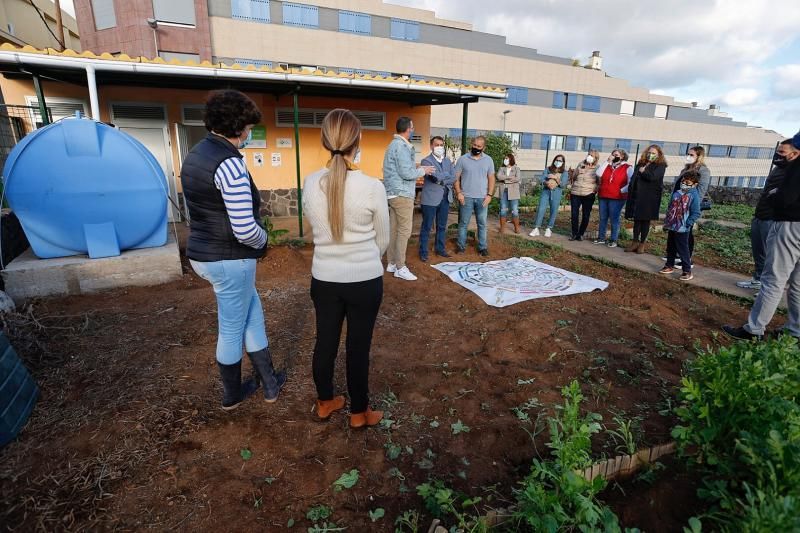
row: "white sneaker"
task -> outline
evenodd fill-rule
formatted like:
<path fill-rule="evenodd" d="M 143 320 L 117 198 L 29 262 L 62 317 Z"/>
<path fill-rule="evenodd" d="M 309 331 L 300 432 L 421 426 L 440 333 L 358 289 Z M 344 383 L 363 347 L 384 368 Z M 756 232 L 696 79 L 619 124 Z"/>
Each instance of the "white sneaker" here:
<path fill-rule="evenodd" d="M 540 235 L 540 232 L 538 227 L 536 228 L 534 228 L 529 234 L 529 236 L 534 237 L 536 237 Z"/>
<path fill-rule="evenodd" d="M 389 273 L 395 273 L 397 270 L 396 264 L 392 263 L 388 263 L 386 268 L 386 272 Z"/>
<path fill-rule="evenodd" d="M 545 230 L 544 237 L 548 237 L 548 238 L 552 236 L 552 232 L 550 228 L 548 228 Z"/>
<path fill-rule="evenodd" d="M 417 276 L 413 275 L 408 268 L 404 266 L 394 272 L 394 277 L 399 278 L 410 281 L 418 280 Z"/>

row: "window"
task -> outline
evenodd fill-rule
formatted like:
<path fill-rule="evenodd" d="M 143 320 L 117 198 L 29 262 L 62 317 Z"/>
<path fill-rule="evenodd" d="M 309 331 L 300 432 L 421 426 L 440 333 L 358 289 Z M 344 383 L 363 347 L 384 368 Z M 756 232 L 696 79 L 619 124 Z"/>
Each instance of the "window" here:
<path fill-rule="evenodd" d="M 601 99 L 597 96 L 584 95 L 582 105 L 582 111 L 593 112 L 600 112 Z"/>
<path fill-rule="evenodd" d="M 630 139 L 616 139 L 616 148 L 618 148 L 624 150 L 629 153 L 631 152 L 632 148 L 632 140 Z"/>
<path fill-rule="evenodd" d="M 94 17 L 96 30 L 102 30 L 115 27 L 116 25 L 116 18 L 113 0 L 92 0 L 92 9 Z"/>
<path fill-rule="evenodd" d="M 396 39 L 412 41 L 419 41 L 419 22 L 397 19 L 391 19 L 391 38 Z"/>
<path fill-rule="evenodd" d="M 528 89 L 524 87 L 507 87 L 507 104 L 528 105 Z"/>
<path fill-rule="evenodd" d="M 570 93 L 563 93 L 555 92 L 553 95 L 553 108 L 562 109 L 576 110 L 577 106 L 577 95 Z"/>
<path fill-rule="evenodd" d="M 264 67 L 271 68 L 273 64 L 271 61 L 263 60 L 252 59 L 242 58 L 235 58 L 234 62 L 244 67 L 251 66 L 258 68 Z"/>
<path fill-rule="evenodd" d="M 357 110 L 352 112 L 360 120 L 363 129 L 374 130 L 386 130 L 386 114 L 382 112 Z M 323 119 L 332 109 L 311 109 L 301 108 L 299 111 L 299 123 L 300 127 L 306 127 L 321 128 Z M 294 112 L 292 108 L 277 108 L 275 113 L 276 115 L 276 126 L 281 127 L 294 127 Z"/>
<path fill-rule="evenodd" d="M 635 101 L 622 100 L 620 108 L 620 115 L 633 116 L 635 109 Z"/>
<path fill-rule="evenodd" d="M 565 146 L 565 150 L 570 151 L 583 151 L 585 144 L 585 138 L 583 137 L 567 136 Z"/>
<path fill-rule="evenodd" d="M 668 105 L 656 104 L 654 114 L 654 118 L 659 119 L 666 119 L 668 111 Z"/>
<path fill-rule="evenodd" d="M 654 140 L 649 142 L 649 145 L 656 145 L 663 149 L 665 142 L 663 141 L 656 141 Z"/>
<path fill-rule="evenodd" d="M 736 183 L 736 187 L 743 187 L 744 185 L 745 177 L 743 176 L 738 176 L 737 179 Z"/>
<path fill-rule="evenodd" d="M 758 183 L 757 187 L 759 188 L 763 188 L 765 185 L 766 180 L 766 176 L 763 176 L 758 178 Z"/>
<path fill-rule="evenodd" d="M 679 149 L 679 155 L 687 155 L 689 149 L 691 145 L 688 143 L 681 143 Z"/>
<path fill-rule="evenodd" d="M 153 0 L 153 8 L 155 20 L 163 22 L 189 25 L 194 27 L 196 24 L 194 0 Z"/>
<path fill-rule="evenodd" d="M 521 138 L 522 134 L 515 132 L 507 132 L 504 134 L 511 142 L 513 148 L 519 148 L 521 143 Z"/>
<path fill-rule="evenodd" d="M 558 92 L 553 92 L 553 102 L 552 107 L 558 109 L 564 109 L 564 102 L 566 98 L 566 93 Z"/>
<path fill-rule="evenodd" d="M 708 154 L 711 157 L 726 157 L 728 154 L 728 146 L 720 145 L 711 145 Z"/>
<path fill-rule="evenodd" d="M 205 105 L 184 104 L 181 109 L 181 124 L 187 125 L 204 126 L 204 119 L 203 121 Z"/>
<path fill-rule="evenodd" d="M 232 0 L 231 6 L 232 8 L 232 18 L 242 20 L 264 23 L 270 23 L 270 7 L 269 0 Z"/>
<path fill-rule="evenodd" d="M 521 139 L 520 149 L 533 149 L 533 133 L 523 133 Z"/>
<path fill-rule="evenodd" d="M 549 137 L 549 149 L 554 150 L 564 150 L 566 145 L 566 136 L 553 135 Z"/>
<path fill-rule="evenodd" d="M 577 94 L 567 93 L 566 96 L 566 109 L 571 110 L 576 110 L 577 108 Z"/>
<path fill-rule="evenodd" d="M 550 142 L 550 135 L 543 134 L 541 137 L 540 148 L 545 151 L 548 147 Z"/>
<path fill-rule="evenodd" d="M 283 2 L 283 24 L 304 27 L 315 28 L 319 28 L 319 10 L 317 6 L 310 6 L 302 4 L 296 4 Z"/>
<path fill-rule="evenodd" d="M 364 35 L 371 35 L 371 16 L 366 14 L 339 10 L 339 31 Z"/>
<path fill-rule="evenodd" d="M 163 51 L 159 51 L 159 56 L 166 61 L 177 60 L 181 62 L 193 61 L 196 63 L 200 63 L 200 58 L 199 54 L 184 53 L 178 52 Z"/>
<path fill-rule="evenodd" d="M 586 137 L 585 140 L 585 146 L 584 144 L 586 150 L 594 150 L 603 151 L 603 138 L 595 137 Z"/>
<path fill-rule="evenodd" d="M 61 98 L 48 98 L 46 100 L 46 105 L 51 123 L 67 117 L 73 117 L 78 110 L 83 116 L 87 116 L 87 106 L 85 101 L 77 99 Z M 26 105 L 31 108 L 32 118 L 32 122 L 36 124 L 38 129 L 43 124 L 41 115 L 39 111 L 38 99 L 34 96 L 26 96 Z"/>

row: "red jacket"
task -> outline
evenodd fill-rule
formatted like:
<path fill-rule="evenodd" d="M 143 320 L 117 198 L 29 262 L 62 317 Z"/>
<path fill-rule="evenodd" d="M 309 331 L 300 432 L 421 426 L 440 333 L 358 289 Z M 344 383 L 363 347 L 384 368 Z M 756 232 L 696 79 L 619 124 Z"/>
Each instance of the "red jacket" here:
<path fill-rule="evenodd" d="M 623 200 L 627 198 L 627 193 L 620 192 L 628 183 L 628 170 L 631 166 L 627 163 L 623 163 L 613 170 L 611 165 L 607 165 L 600 179 L 599 194 L 599 198 Z"/>

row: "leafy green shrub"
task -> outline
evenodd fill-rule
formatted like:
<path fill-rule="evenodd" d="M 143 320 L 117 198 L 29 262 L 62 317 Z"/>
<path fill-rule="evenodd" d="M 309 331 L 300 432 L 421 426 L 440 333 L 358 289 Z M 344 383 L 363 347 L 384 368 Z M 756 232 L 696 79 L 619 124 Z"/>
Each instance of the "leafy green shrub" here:
<path fill-rule="evenodd" d="M 744 530 L 746 524 L 756 525 L 759 521 L 785 523 L 792 514 L 785 509 L 797 509 L 800 495 L 800 353 L 796 340 L 784 335 L 779 341 L 740 343 L 714 351 L 701 352 L 690 365 L 688 374 L 682 381 L 679 406 L 675 411 L 681 422 L 672 432 L 683 455 L 705 475 L 705 485 L 699 494 L 717 504 L 722 511 L 710 517 L 733 530 Z"/>
<path fill-rule="evenodd" d="M 448 487 L 440 480 L 434 480 L 417 486 L 417 493 L 422 498 L 426 508 L 434 516 L 441 519 L 449 517 L 455 518 L 457 525 L 457 530 L 468 533 L 486 533 L 488 529 L 485 519 L 469 511 L 482 501 L 481 497 L 470 498 Z"/>

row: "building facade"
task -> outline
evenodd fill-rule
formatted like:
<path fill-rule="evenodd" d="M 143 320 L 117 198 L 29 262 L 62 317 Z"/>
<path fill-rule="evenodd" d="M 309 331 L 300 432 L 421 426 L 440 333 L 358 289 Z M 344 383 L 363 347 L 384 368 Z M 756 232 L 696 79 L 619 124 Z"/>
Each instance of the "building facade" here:
<path fill-rule="evenodd" d="M 23 46 L 28 45 L 37 48 L 58 48 L 59 44 L 57 38 L 55 8 L 54 3 L 50 0 L 17 0 L 3 0 L 0 4 L 0 43 L 10 43 L 17 46 Z M 81 47 L 76 19 L 62 10 L 62 22 L 64 29 L 65 48 L 80 51 Z"/>
<path fill-rule="evenodd" d="M 83 46 L 94 51 L 153 56 L 155 50 L 164 58 L 193 59 L 255 67 L 299 67 L 313 70 L 445 80 L 477 85 L 492 84 L 509 88 L 506 101 L 483 101 L 469 106 L 469 135 L 485 132 L 504 132 L 512 138 L 518 152 L 517 161 L 529 176 L 537 174 L 556 153 L 564 153 L 570 166 L 578 163 L 590 147 L 606 154 L 616 147 L 625 148 L 633 157 L 654 143 L 663 147 L 670 164 L 667 177 L 677 174 L 689 145 L 704 144 L 716 185 L 761 187 L 770 168 L 771 156 L 780 136 L 776 133 L 733 120 L 712 105 L 708 110 L 630 85 L 627 81 L 607 75 L 602 69 L 600 54 L 594 53 L 587 67 L 574 65 L 571 59 L 544 55 L 534 49 L 509 45 L 503 37 L 473 30 L 470 24 L 436 18 L 434 12 L 385 4 L 379 0 L 308 0 L 301 3 L 273 0 L 75 0 Z M 461 135 L 462 109 L 458 106 L 434 107 L 431 118 L 431 132 L 456 137 Z M 195 38 L 184 38 L 172 33 L 191 30 Z"/>

